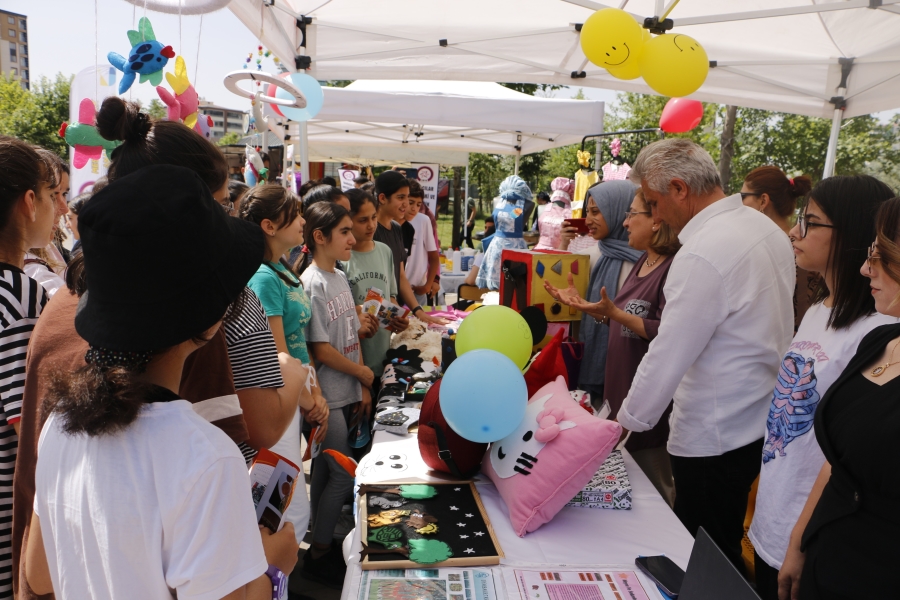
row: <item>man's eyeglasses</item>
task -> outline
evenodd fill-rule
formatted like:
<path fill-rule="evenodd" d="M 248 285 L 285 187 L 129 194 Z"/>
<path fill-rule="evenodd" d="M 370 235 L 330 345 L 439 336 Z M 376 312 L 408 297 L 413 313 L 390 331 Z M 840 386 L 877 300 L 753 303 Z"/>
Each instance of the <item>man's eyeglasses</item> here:
<path fill-rule="evenodd" d="M 877 249 L 876 242 L 872 242 L 874 243 L 869 247 L 866 260 L 869 274 L 872 274 L 873 267 L 876 262 L 880 262 L 883 258 L 877 254 Z"/>
<path fill-rule="evenodd" d="M 755 193 L 749 193 L 740 192 L 742 203 L 746 198 L 751 197 L 759 196 L 761 194 Z"/>
<path fill-rule="evenodd" d="M 625 217 L 627 221 L 627 219 L 631 219 L 638 215 L 652 215 L 652 213 L 648 211 L 630 211 L 625 213 Z"/>
<path fill-rule="evenodd" d="M 805 211 L 798 216 L 798 221 L 800 237 L 801 239 L 806 237 L 810 227 L 831 228 L 835 228 L 834 225 L 812 222 L 809 221 Z"/>

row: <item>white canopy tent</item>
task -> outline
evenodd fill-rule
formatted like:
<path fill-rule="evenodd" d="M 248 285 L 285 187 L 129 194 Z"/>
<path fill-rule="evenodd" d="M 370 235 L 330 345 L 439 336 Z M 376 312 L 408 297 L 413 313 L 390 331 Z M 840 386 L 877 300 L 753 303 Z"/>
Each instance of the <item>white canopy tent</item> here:
<path fill-rule="evenodd" d="M 324 88 L 325 98 L 322 110 L 307 126 L 310 159 L 339 161 L 361 164 L 379 164 L 405 162 L 434 162 L 446 165 L 467 165 L 469 151 L 519 156 L 579 142 L 584 134 L 603 132 L 604 102 L 532 97 L 491 82 L 358 80 L 345 88 Z M 293 123 L 291 133 L 299 135 L 298 125 Z"/>
<path fill-rule="evenodd" d="M 375 5 L 366 0 L 233 0 L 229 7 L 264 44 L 284 60 L 319 79 L 434 79 L 480 81 L 508 81 L 578 85 L 652 93 L 642 80 L 622 81 L 586 61 L 579 45 L 580 25 L 593 11 L 607 6 L 592 0 L 455 0 L 449 1 L 383 0 Z M 825 174 L 832 171 L 841 119 L 900 107 L 900 41 L 895 32 L 900 23 L 900 0 L 617 0 L 615 5 L 631 12 L 641 22 L 647 17 L 667 15 L 674 21 L 674 31 L 697 38 L 715 64 L 703 86 L 692 97 L 699 100 L 832 118 L 834 123 Z"/>

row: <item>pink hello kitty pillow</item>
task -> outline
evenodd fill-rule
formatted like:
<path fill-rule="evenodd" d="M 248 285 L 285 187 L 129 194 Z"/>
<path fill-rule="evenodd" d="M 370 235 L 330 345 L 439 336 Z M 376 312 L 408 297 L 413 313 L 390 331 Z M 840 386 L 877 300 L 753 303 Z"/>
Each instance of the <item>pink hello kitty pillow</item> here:
<path fill-rule="evenodd" d="M 481 469 L 494 483 L 507 505 L 514 531 L 520 537 L 535 530 L 553 518 L 589 481 L 618 442 L 622 429 L 618 423 L 598 418 L 588 413 L 571 398 L 564 379 L 560 376 L 540 389 L 529 402 L 524 419 L 517 429 L 505 438 L 491 444 Z"/>

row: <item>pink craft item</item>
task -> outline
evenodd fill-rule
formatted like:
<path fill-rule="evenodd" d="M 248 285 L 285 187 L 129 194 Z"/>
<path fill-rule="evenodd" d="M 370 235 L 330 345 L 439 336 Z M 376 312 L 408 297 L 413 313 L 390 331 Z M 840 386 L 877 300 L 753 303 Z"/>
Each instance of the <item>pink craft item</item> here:
<path fill-rule="evenodd" d="M 491 445 L 482 464 L 482 471 L 492 480 L 506 504 L 513 529 L 520 538 L 550 521 L 590 480 L 618 442 L 622 429 L 618 423 L 598 418 L 587 412 L 571 398 L 564 378 L 560 376 L 537 391 L 529 402 L 524 419 L 517 429 L 507 437 Z"/>
<path fill-rule="evenodd" d="M 681 98 L 671 98 L 666 104 L 660 118 L 660 127 L 664 132 L 671 133 L 683 133 L 691 130 L 698 126 L 702 119 L 703 115 L 703 107 L 702 103 L 696 100 Z"/>

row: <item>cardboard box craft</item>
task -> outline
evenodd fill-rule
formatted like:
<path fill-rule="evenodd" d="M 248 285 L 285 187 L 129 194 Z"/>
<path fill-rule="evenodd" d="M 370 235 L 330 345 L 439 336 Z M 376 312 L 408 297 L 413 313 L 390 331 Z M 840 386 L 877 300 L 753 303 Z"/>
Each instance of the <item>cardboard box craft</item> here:
<path fill-rule="evenodd" d="M 527 306 L 535 306 L 541 309 L 549 322 L 562 322 L 575 321 L 581 318 L 581 312 L 557 302 L 544 288 L 545 280 L 557 288 L 568 288 L 568 275 L 573 276 L 575 286 L 581 296 L 586 298 L 590 269 L 589 256 L 551 250 L 510 250 L 506 249 L 502 251 L 501 262 L 502 274 L 500 284 L 501 303 L 518 311 Z"/>

